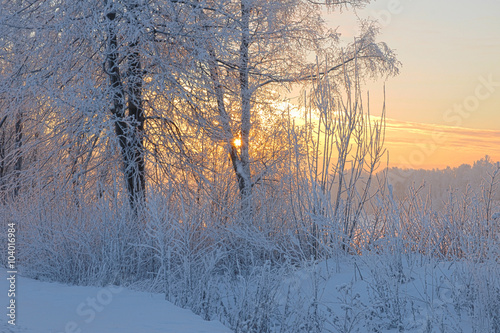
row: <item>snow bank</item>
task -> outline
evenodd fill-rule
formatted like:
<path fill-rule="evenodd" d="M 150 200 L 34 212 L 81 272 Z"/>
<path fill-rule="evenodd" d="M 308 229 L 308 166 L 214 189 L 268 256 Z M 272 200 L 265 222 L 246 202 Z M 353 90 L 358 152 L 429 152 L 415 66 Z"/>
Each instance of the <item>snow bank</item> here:
<path fill-rule="evenodd" d="M 140 332 L 151 333 L 203 333 L 222 333 L 231 331 L 220 323 L 215 321 L 209 322 L 202 319 L 188 310 L 177 307 L 164 299 L 163 295 L 138 292 L 115 286 L 103 287 L 105 288 L 71 286 L 55 283 L 42 282 L 17 276 L 16 287 L 16 326 L 9 325 L 6 307 L 9 301 L 7 297 L 8 285 L 6 269 L 1 268 L 0 273 L 0 286 L 2 315 L 0 321 L 0 332 L 47 333 L 136 333 Z"/>

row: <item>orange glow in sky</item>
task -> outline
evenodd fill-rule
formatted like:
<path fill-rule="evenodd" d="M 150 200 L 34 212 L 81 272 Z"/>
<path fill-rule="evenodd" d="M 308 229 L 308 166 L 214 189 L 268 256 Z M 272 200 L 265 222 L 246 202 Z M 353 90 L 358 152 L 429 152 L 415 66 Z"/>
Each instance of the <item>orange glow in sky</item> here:
<path fill-rule="evenodd" d="M 500 11 L 500 0 L 486 0 L 479 3 L 463 0 L 422 0 L 418 1 L 404 0 L 377 0 L 355 14 L 359 17 L 377 19 L 381 28 L 378 40 L 384 42 L 396 52 L 403 66 L 398 76 L 367 83 L 365 89 L 370 89 L 371 114 L 378 115 L 382 109 L 383 85 L 386 86 L 387 125 L 386 146 L 390 155 L 390 165 L 412 168 L 441 168 L 466 163 L 470 164 L 488 154 L 495 161 L 500 160 L 500 21 L 497 16 Z M 341 40 L 346 43 L 353 40 L 357 33 L 357 18 L 352 11 L 345 11 L 341 14 L 331 13 L 325 15 L 328 24 L 342 34 Z"/>
<path fill-rule="evenodd" d="M 487 155 L 491 157 L 493 161 L 500 161 L 500 130 L 494 130 L 476 129 L 441 125 L 405 122 L 387 118 L 385 145 L 389 153 L 390 166 L 412 169 L 424 169 L 454 167 L 464 164 L 471 164 Z"/>

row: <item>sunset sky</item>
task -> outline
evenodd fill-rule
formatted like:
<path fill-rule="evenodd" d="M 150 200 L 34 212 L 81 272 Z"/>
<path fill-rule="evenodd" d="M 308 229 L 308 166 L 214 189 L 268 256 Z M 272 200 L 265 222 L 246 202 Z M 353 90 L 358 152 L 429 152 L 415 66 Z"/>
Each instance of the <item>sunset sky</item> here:
<path fill-rule="evenodd" d="M 397 54 L 403 65 L 399 76 L 386 80 L 387 127 L 386 146 L 390 153 L 390 165 L 411 168 L 440 168 L 473 162 L 489 154 L 495 162 L 500 160 L 500 0 L 483 0 L 479 2 L 460 0 L 378 0 L 356 14 L 362 18 L 377 18 L 382 26 L 379 40 L 387 43 Z M 337 27 L 344 40 L 351 40 L 356 33 L 356 17 L 351 10 L 342 14 L 329 14 L 327 18 L 332 27 Z M 384 80 L 368 83 L 373 109 L 380 109 Z"/>

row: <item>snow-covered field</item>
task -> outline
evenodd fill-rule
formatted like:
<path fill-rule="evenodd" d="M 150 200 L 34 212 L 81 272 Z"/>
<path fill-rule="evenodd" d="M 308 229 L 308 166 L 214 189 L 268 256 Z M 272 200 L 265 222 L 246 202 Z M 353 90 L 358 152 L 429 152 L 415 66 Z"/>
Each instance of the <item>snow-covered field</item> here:
<path fill-rule="evenodd" d="M 222 333 L 231 331 L 218 322 L 205 321 L 188 310 L 180 308 L 165 300 L 162 295 L 133 291 L 125 288 L 109 286 L 105 288 L 72 286 L 55 283 L 43 282 L 22 277 L 17 274 L 16 289 L 16 326 L 9 325 L 6 307 L 9 301 L 7 298 L 8 284 L 6 271 L 3 267 L 0 271 L 0 284 L 2 316 L 0 318 L 0 332 L 47 333 L 154 333 Z"/>
<path fill-rule="evenodd" d="M 249 323 L 256 317 L 264 316 L 272 327 L 271 331 L 288 332 L 290 328 L 297 332 L 409 332 L 413 333 L 434 332 L 496 332 L 499 308 L 498 266 L 492 263 L 473 265 L 458 262 L 427 260 L 410 262 L 399 256 L 369 255 L 336 258 L 303 268 L 282 279 L 277 290 L 268 289 L 268 302 L 261 302 L 246 315 Z M 218 321 L 206 321 L 189 310 L 180 308 L 165 300 L 163 295 L 136 291 L 117 286 L 99 287 L 72 286 L 29 279 L 18 275 L 16 283 L 16 326 L 9 325 L 4 312 L 0 322 L 0 332 L 55 333 L 135 333 L 140 332 L 149 333 L 232 332 Z M 2 268 L 0 272 L 0 289 L 2 293 L 2 307 L 6 313 L 8 283 L 6 270 Z M 241 332 L 260 332 L 251 325 L 239 327 Z M 247 297 L 256 300 L 254 287 L 249 287 Z M 269 312 L 265 315 L 258 313 L 260 308 Z M 257 288 L 266 288 L 265 283 Z"/>
<path fill-rule="evenodd" d="M 288 298 L 294 299 L 294 303 L 309 304 L 303 308 L 303 313 L 309 313 L 309 321 L 303 331 L 316 331 L 316 327 L 320 327 L 319 331 L 323 332 L 409 332 L 413 333 L 434 332 L 474 332 L 473 327 L 488 327 L 483 323 L 478 323 L 479 318 L 471 318 L 470 312 L 459 304 L 458 298 L 465 294 L 460 275 L 460 264 L 449 262 L 428 262 L 422 265 L 415 262 L 410 263 L 402 259 L 400 268 L 395 258 L 371 255 L 366 257 L 358 256 L 343 258 L 339 261 L 329 260 L 300 271 L 285 281 L 281 295 L 289 294 Z"/>

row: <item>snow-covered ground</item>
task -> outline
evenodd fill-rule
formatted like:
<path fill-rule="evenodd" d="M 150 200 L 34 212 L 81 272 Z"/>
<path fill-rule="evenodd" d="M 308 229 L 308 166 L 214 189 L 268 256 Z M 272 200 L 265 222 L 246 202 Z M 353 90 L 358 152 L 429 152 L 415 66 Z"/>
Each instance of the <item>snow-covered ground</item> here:
<path fill-rule="evenodd" d="M 0 332 L 45 333 L 156 333 L 222 333 L 231 331 L 219 322 L 211 321 L 205 321 L 188 310 L 177 307 L 164 299 L 163 295 L 140 292 L 118 287 L 86 287 L 72 286 L 55 283 L 42 282 L 17 275 L 16 288 L 16 326 L 8 325 L 7 311 L 9 283 L 7 279 L 7 270 L 0 268 L 0 286 L 2 314 L 0 318 Z"/>
<path fill-rule="evenodd" d="M 493 261 L 476 263 L 461 261 L 443 261 L 412 255 L 409 261 L 396 253 L 359 256 L 342 256 L 310 265 L 285 276 L 274 275 L 264 270 L 257 274 L 254 282 L 242 278 L 221 289 L 227 292 L 219 295 L 230 314 L 226 314 L 225 320 L 239 320 L 235 326 L 242 332 L 261 332 L 263 327 L 269 332 L 408 332 L 413 333 L 436 332 L 499 332 L 500 305 L 499 264 Z M 189 310 L 180 308 L 165 300 L 163 295 L 135 291 L 119 287 L 83 287 L 38 281 L 17 276 L 16 287 L 16 328 L 7 323 L 8 283 L 6 270 L 2 268 L 0 274 L 1 307 L 4 312 L 0 320 L 0 332 L 53 333 L 149 333 L 232 332 L 218 321 L 207 322 Z"/>
<path fill-rule="evenodd" d="M 306 269 L 301 270 L 282 283 L 281 303 L 299 304 L 293 312 L 297 314 L 306 314 L 299 322 L 308 325 L 301 331 L 308 332 L 315 331 L 317 326 L 321 332 L 407 332 L 415 333 L 436 332 L 499 332 L 500 304 L 499 265 L 493 261 L 478 263 L 459 261 L 443 261 L 412 255 L 410 261 L 397 255 L 364 255 L 325 261 Z"/>

